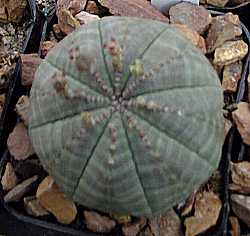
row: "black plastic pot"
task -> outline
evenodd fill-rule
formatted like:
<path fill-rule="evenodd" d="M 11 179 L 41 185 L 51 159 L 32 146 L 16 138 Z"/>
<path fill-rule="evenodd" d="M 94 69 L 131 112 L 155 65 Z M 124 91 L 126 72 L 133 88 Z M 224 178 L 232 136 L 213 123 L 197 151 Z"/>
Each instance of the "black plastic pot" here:
<path fill-rule="evenodd" d="M 223 147 L 222 154 L 221 162 L 219 168 L 222 175 L 222 187 L 220 192 L 223 203 L 224 201 L 223 209 L 221 212 L 220 218 L 216 226 L 209 232 L 202 234 L 204 236 L 219 236 L 223 235 L 225 236 L 229 235 L 228 227 L 227 223 L 230 210 L 229 197 L 228 187 L 229 179 L 229 164 L 232 159 L 233 151 L 235 144 L 239 140 L 235 138 L 236 128 L 234 124 L 227 136 Z M 92 236 L 101 236 L 105 235 L 120 236 L 121 232 L 118 231 L 111 234 L 99 234 L 93 233 L 87 230 L 83 223 L 84 222 L 79 223 L 79 219 L 70 226 L 64 226 L 54 221 L 49 222 L 45 220 L 28 216 L 17 210 L 10 204 L 6 204 L 3 200 L 3 192 L 0 188 L 0 198 L 4 207 L 9 213 L 11 215 L 15 217 L 19 220 L 23 222 L 28 223 L 30 226 L 39 227 L 45 230 L 47 229 L 50 235 L 54 235 L 61 236 L 59 235 Z M 246 80 L 250 65 L 249 66 L 250 52 L 244 62 L 244 67 L 242 75 L 238 88 L 237 97 L 235 98 L 236 102 L 241 101 L 244 97 L 246 93 Z M 51 28 L 53 21 L 54 23 L 55 18 L 53 14 L 50 14 L 49 17 L 45 15 L 44 20 L 43 28 L 41 36 L 41 42 L 46 39 L 46 36 Z M 2 173 L 3 168 L 6 163 L 10 157 L 8 150 L 6 150 L 0 162 L 0 173 Z M 243 23 L 242 25 L 245 40 L 249 43 L 247 44 L 250 45 L 250 38 L 249 33 L 247 29 Z M 212 11 L 211 13 L 214 15 L 224 14 L 223 13 Z M 40 235 L 38 232 L 33 235 Z"/>
<path fill-rule="evenodd" d="M 13 128 L 16 121 L 16 113 L 14 112 L 14 108 L 17 101 L 21 94 L 23 93 L 24 89 L 21 85 L 21 80 L 20 76 L 21 68 L 21 60 L 19 59 L 16 63 L 16 65 L 12 75 L 11 76 L 11 80 L 8 89 L 6 99 L 0 119 L 0 155 L 2 155 L 6 147 L 6 140 L 9 133 Z M 23 45 L 23 47 L 20 53 L 29 53 L 34 52 L 38 50 L 37 46 L 37 36 L 36 38 L 37 31 L 37 27 L 34 27 L 39 24 L 37 21 L 37 14 L 35 0 L 28 0 L 29 21 L 30 23 L 27 32 L 26 39 Z"/>

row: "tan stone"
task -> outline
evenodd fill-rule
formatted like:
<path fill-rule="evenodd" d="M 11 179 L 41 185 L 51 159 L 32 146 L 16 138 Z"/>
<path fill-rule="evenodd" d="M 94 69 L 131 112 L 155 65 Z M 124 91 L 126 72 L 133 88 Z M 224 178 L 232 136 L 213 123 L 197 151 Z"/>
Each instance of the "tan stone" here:
<path fill-rule="evenodd" d="M 74 17 L 70 11 L 64 8 L 59 11 L 57 11 L 58 23 L 59 26 L 61 31 L 66 34 L 68 34 L 72 32 L 77 28 L 80 27 L 80 24 L 78 20 L 74 18 Z"/>
<path fill-rule="evenodd" d="M 42 207 L 39 202 L 36 198 L 35 196 L 30 196 L 32 197 L 25 197 L 24 200 L 24 205 L 27 212 L 27 213 L 36 217 L 44 216 L 49 214 L 49 212 L 45 210 L 46 209 Z"/>
<path fill-rule="evenodd" d="M 212 52 L 213 51 L 227 41 L 232 40 L 241 35 L 242 34 L 242 30 L 240 25 L 240 21 L 238 15 L 234 15 L 231 13 L 227 13 L 227 14 L 219 16 L 213 18 L 208 33 L 206 40 L 207 48 L 208 52 Z"/>
<path fill-rule="evenodd" d="M 27 127 L 28 125 L 29 114 L 30 110 L 29 112 L 30 106 L 29 97 L 25 95 L 24 95 L 19 98 L 17 103 L 15 107 L 17 113 L 22 120 Z"/>
<path fill-rule="evenodd" d="M 24 15 L 25 10 L 27 6 L 27 0 L 0 0 L 0 22 L 19 22 L 22 18 Z"/>
<path fill-rule="evenodd" d="M 236 122 L 237 128 L 239 132 L 244 143 L 245 143 L 248 145 L 250 145 L 250 113 L 249 104 L 245 102 L 240 102 L 238 105 L 238 109 L 233 112 L 232 115 L 235 122 Z"/>
<path fill-rule="evenodd" d="M 36 196 L 39 202 L 45 209 L 53 214 L 61 224 L 69 224 L 75 219 L 77 212 L 76 206 L 75 206 L 74 202 L 70 200 L 61 192 L 53 179 L 49 176 L 42 181 L 37 190 Z"/>
<path fill-rule="evenodd" d="M 224 44 L 220 47 L 218 47 L 215 51 L 213 64 L 223 65 L 228 65 L 244 58 L 248 52 L 248 45 L 242 40 L 238 40 L 236 41 L 229 41 Z"/>
<path fill-rule="evenodd" d="M 116 224 L 115 221 L 106 216 L 103 216 L 95 212 L 89 211 L 84 211 L 84 215 L 85 221 L 87 228 L 97 233 L 110 233 L 110 231 L 114 228 Z"/>
<path fill-rule="evenodd" d="M 234 236 L 241 236 L 241 231 L 239 222 L 237 218 L 238 217 L 231 216 L 230 215 L 229 220 L 231 226 L 231 230 L 230 232 L 231 234 L 229 235 Z"/>
<path fill-rule="evenodd" d="M 24 181 L 17 185 L 4 196 L 4 200 L 6 203 L 11 202 L 17 202 L 29 191 L 34 183 L 38 180 L 38 176 L 34 176 Z"/>
<path fill-rule="evenodd" d="M 100 11 L 95 1 L 91 0 L 89 0 L 86 7 L 86 11 L 91 14 L 99 15 L 100 13 Z"/>
<path fill-rule="evenodd" d="M 242 62 L 240 61 L 233 63 L 225 66 L 223 72 L 222 86 L 225 91 L 234 92 L 238 91 L 237 90 L 238 81 L 241 79 L 242 69 Z"/>
<path fill-rule="evenodd" d="M 245 187 L 250 188 L 250 162 L 245 161 L 238 163 L 235 163 L 231 162 L 230 168 L 231 166 L 231 171 L 232 181 L 236 184 Z"/>
<path fill-rule="evenodd" d="M 141 218 L 132 223 L 124 226 L 123 225 L 122 229 L 124 236 L 137 236 L 141 229 L 145 226 L 147 221 L 146 220 L 145 218 Z"/>
<path fill-rule="evenodd" d="M 242 220 L 249 228 L 250 226 L 250 196 L 247 196 L 239 194 L 232 194 L 231 197 L 231 201 L 232 209 L 236 216 Z"/>
<path fill-rule="evenodd" d="M 183 234 L 182 232 L 181 221 L 179 217 L 175 212 L 173 209 L 171 209 L 163 215 L 158 217 L 154 217 L 149 220 L 149 225 L 150 226 L 146 227 L 145 231 L 140 234 L 142 236 L 150 236 L 154 235 L 167 236 L 182 236 Z"/>
<path fill-rule="evenodd" d="M 200 49 L 205 55 L 206 51 L 206 47 L 204 38 L 201 36 L 195 31 L 191 29 L 186 25 L 182 24 L 171 24 L 175 27 L 182 33 L 183 33 L 186 38 L 195 46 Z"/>
<path fill-rule="evenodd" d="M 206 0 L 206 2 L 207 4 L 219 7 L 223 7 L 230 1 L 228 0 Z"/>
<path fill-rule="evenodd" d="M 91 14 L 87 12 L 83 11 L 81 12 L 76 15 L 75 14 L 75 18 L 79 21 L 81 25 L 87 24 L 93 21 L 101 19 L 99 17 L 99 16 L 92 14 Z"/>
<path fill-rule="evenodd" d="M 3 177 L 2 178 L 1 182 L 3 190 L 8 191 L 14 188 L 16 185 L 18 181 L 18 180 L 13 167 L 11 163 L 9 161 L 6 165 L 6 166 Z"/>
<path fill-rule="evenodd" d="M 170 18 L 170 22 L 176 24 L 184 24 L 191 28 L 193 30 L 199 33 L 199 34 L 203 34 L 208 28 L 210 24 L 212 19 L 211 15 L 208 10 L 206 10 L 203 6 L 199 6 L 189 3 L 185 2 L 177 4 L 172 7 L 171 7 L 169 12 Z"/>
<path fill-rule="evenodd" d="M 57 43 L 53 41 L 46 41 L 42 42 L 41 46 L 42 56 L 45 57 L 46 57 L 46 56 L 50 50 L 54 48 L 55 47 Z"/>
<path fill-rule="evenodd" d="M 186 227 L 186 230 L 185 235 L 188 236 L 194 236 L 205 231 L 206 230 L 215 225 L 219 216 L 222 205 L 221 201 L 220 201 L 219 197 L 212 192 L 204 192 L 201 194 L 197 194 L 195 202 L 195 215 L 191 217 L 186 218 L 184 223 Z"/>
<path fill-rule="evenodd" d="M 41 64 L 42 60 L 37 53 L 33 54 L 23 54 L 21 55 L 22 67 L 22 79 L 21 81 L 22 85 L 27 86 L 31 86 L 34 79 L 35 73 L 40 64 Z"/>
<path fill-rule="evenodd" d="M 60 11 L 62 9 L 66 9 L 70 11 L 73 16 L 74 16 L 80 12 L 83 11 L 87 3 L 87 0 L 58 0 L 57 3 L 57 10 Z"/>

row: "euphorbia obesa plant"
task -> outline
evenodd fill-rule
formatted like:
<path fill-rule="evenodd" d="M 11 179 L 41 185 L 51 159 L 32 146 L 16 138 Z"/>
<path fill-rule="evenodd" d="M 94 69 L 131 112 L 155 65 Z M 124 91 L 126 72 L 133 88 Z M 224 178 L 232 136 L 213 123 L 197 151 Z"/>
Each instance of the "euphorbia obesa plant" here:
<path fill-rule="evenodd" d="M 54 179 L 65 194 L 82 205 L 105 212 L 138 216 L 146 216 L 159 215 L 186 198 L 193 190 L 206 181 L 217 166 L 220 157 L 223 141 L 223 123 L 222 112 L 223 98 L 220 83 L 215 71 L 202 53 L 194 47 L 174 28 L 164 23 L 144 19 L 109 17 L 85 26 L 69 35 L 54 49 L 49 54 L 37 71 L 31 92 L 31 111 L 29 131 L 34 148 L 45 168 Z"/>

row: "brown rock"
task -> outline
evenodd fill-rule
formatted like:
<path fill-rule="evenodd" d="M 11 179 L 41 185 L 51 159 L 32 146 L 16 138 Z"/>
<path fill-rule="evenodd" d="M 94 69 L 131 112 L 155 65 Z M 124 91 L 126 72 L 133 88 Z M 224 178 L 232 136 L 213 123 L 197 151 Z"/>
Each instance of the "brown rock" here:
<path fill-rule="evenodd" d="M 241 236 L 241 234 L 240 225 L 238 220 L 237 217 L 231 216 L 230 215 L 229 219 L 231 226 L 231 232 L 230 232 L 231 234 L 229 235 L 234 236 Z"/>
<path fill-rule="evenodd" d="M 27 1 L 25 0 L 0 0 L 0 22 L 19 22 L 22 18 L 24 15 L 25 10 L 27 5 Z"/>
<path fill-rule="evenodd" d="M 198 48 L 205 54 L 206 52 L 206 46 L 204 38 L 201 36 L 195 31 L 191 29 L 186 25 L 180 24 L 171 24 L 175 27 L 182 33 L 183 33 L 186 38 Z"/>
<path fill-rule="evenodd" d="M 162 21 L 165 22 L 169 22 L 168 18 L 165 16 L 151 5 L 148 1 L 142 0 L 121 0 L 123 1 L 117 0 L 99 0 L 99 3 L 103 6 L 109 9 L 110 13 L 114 15 L 121 16 L 136 17 L 145 18 Z"/>
<path fill-rule="evenodd" d="M 68 10 L 64 8 L 59 11 L 57 11 L 58 23 L 59 26 L 61 31 L 66 34 L 68 34 L 72 32 L 77 28 L 81 26 L 80 25 L 79 21 L 75 19 L 71 12 Z"/>
<path fill-rule="evenodd" d="M 29 114 L 29 108 L 30 106 L 29 97 L 24 95 L 19 98 L 15 108 L 16 108 L 16 111 L 19 116 L 27 127 L 28 124 Z"/>
<path fill-rule="evenodd" d="M 231 197 L 231 201 L 232 209 L 236 215 L 238 217 L 245 223 L 246 223 L 249 228 L 250 226 L 250 197 L 248 196 L 237 194 L 232 194 Z"/>
<path fill-rule="evenodd" d="M 175 211 L 171 209 L 164 215 L 160 217 L 155 217 L 149 220 L 149 226 L 145 229 L 146 230 L 139 235 L 146 236 L 152 236 L 156 235 L 163 236 L 181 236 L 183 235 L 182 231 L 180 218 L 178 216 L 175 212 Z"/>
<path fill-rule="evenodd" d="M 207 4 L 219 7 L 223 7 L 230 1 L 228 0 L 206 0 L 206 4 Z"/>
<path fill-rule="evenodd" d="M 38 176 L 34 176 L 24 181 L 17 185 L 4 196 L 4 200 L 6 203 L 11 202 L 17 202 L 28 192 L 29 192 L 33 184 L 38 180 Z"/>
<path fill-rule="evenodd" d="M 248 52 L 248 45 L 242 40 L 238 40 L 236 41 L 229 41 L 224 44 L 220 47 L 216 48 L 214 56 L 214 60 L 213 62 L 214 64 L 223 65 L 228 65 L 244 58 Z"/>
<path fill-rule="evenodd" d="M 65 195 L 61 192 L 53 179 L 49 176 L 48 176 L 41 182 L 37 190 L 36 196 L 39 202 L 45 209 L 53 214 L 61 224 L 69 224 L 75 219 L 77 212 L 77 210 L 75 204 L 71 200 L 67 199 Z"/>
<path fill-rule="evenodd" d="M 87 228 L 97 233 L 110 233 L 113 228 L 115 227 L 116 223 L 108 217 L 106 216 L 102 216 L 99 214 L 95 212 L 89 211 L 84 211 L 84 215 L 85 221 Z"/>
<path fill-rule="evenodd" d="M 75 14 L 75 18 L 79 21 L 81 25 L 87 24 L 93 21 L 101 19 L 99 17 L 99 16 L 92 14 L 91 14 L 87 12 L 83 11 L 81 12 L 76 15 Z"/>
<path fill-rule="evenodd" d="M 9 136 L 7 141 L 7 145 L 10 152 L 13 157 L 17 160 L 24 160 L 26 159 L 33 154 L 34 154 L 34 151 L 31 143 L 29 138 L 27 129 L 24 125 L 23 123 L 18 123 L 12 132 Z"/>
<path fill-rule="evenodd" d="M 91 14 L 99 15 L 100 13 L 100 11 L 95 1 L 91 0 L 89 0 L 86 7 L 86 11 Z"/>
<path fill-rule="evenodd" d="M 245 102 L 240 102 L 238 105 L 238 109 L 233 112 L 232 115 L 235 122 L 236 122 L 237 128 L 243 140 L 243 142 L 247 144 L 248 145 L 250 145 L 250 113 L 249 104 Z"/>
<path fill-rule="evenodd" d="M 45 210 L 46 209 L 42 207 L 39 202 L 36 198 L 35 196 L 30 196 L 32 197 L 25 197 L 24 200 L 24 205 L 27 213 L 30 215 L 37 217 L 44 216 L 49 214 L 49 212 Z"/>
<path fill-rule="evenodd" d="M 57 11 L 60 11 L 61 9 L 65 9 L 70 11 L 73 16 L 74 16 L 80 12 L 84 10 L 87 3 L 87 0 L 58 0 L 57 3 Z"/>
<path fill-rule="evenodd" d="M 138 235 L 138 234 L 141 230 L 146 224 L 146 220 L 145 218 L 141 218 L 136 221 L 128 225 L 123 226 L 122 229 L 124 236 L 134 236 Z"/>
<path fill-rule="evenodd" d="M 230 191 L 244 194 L 250 194 L 250 188 L 239 185 L 232 183 L 228 185 L 228 187 Z"/>
<path fill-rule="evenodd" d="M 195 215 L 191 217 L 186 218 L 184 223 L 186 227 L 186 231 L 185 235 L 188 236 L 193 236 L 203 232 L 208 229 L 212 226 L 216 224 L 222 205 L 221 201 L 220 201 L 219 197 L 212 192 L 204 192 L 201 194 L 197 194 L 195 204 Z"/>
<path fill-rule="evenodd" d="M 42 56 L 45 57 L 46 57 L 46 56 L 50 50 L 54 48 L 55 47 L 57 43 L 53 41 L 45 41 L 41 43 L 41 48 Z"/>
<path fill-rule="evenodd" d="M 34 79 L 34 76 L 36 71 L 40 64 L 41 64 L 42 60 L 39 56 L 38 54 L 23 54 L 21 55 L 22 67 L 22 80 L 21 82 L 23 86 L 31 86 Z"/>
<path fill-rule="evenodd" d="M 232 181 L 236 184 L 245 187 L 250 188 L 250 162 L 244 161 L 242 162 L 238 163 L 234 163 L 232 161 L 230 167 L 231 171 Z"/>
<path fill-rule="evenodd" d="M 6 166 L 3 177 L 2 178 L 1 182 L 3 190 L 8 191 L 14 188 L 16 185 L 18 181 L 18 180 L 13 167 L 11 163 L 9 161 L 6 165 Z"/>
<path fill-rule="evenodd" d="M 242 62 L 240 61 L 233 63 L 225 66 L 223 71 L 223 75 L 222 84 L 223 90 L 231 92 L 236 92 L 237 90 L 237 86 L 238 82 L 241 78 L 242 70 Z"/>
<path fill-rule="evenodd" d="M 241 35 L 242 34 L 242 30 L 240 25 L 240 21 L 238 15 L 234 15 L 231 13 L 227 13 L 227 14 L 215 17 L 212 20 L 211 25 L 209 29 L 207 38 L 206 39 L 207 48 L 209 53 L 213 51 L 218 47 L 222 45 L 223 45 L 224 42 L 235 39 L 236 37 Z"/>
<path fill-rule="evenodd" d="M 208 28 L 210 23 L 211 23 L 212 18 L 208 10 L 207 10 L 202 6 L 198 6 L 190 3 L 184 2 L 179 4 L 178 4 L 170 8 L 169 12 L 170 18 L 170 22 L 176 24 L 184 24 L 191 28 L 193 30 L 199 33 L 199 34 L 203 34 Z"/>

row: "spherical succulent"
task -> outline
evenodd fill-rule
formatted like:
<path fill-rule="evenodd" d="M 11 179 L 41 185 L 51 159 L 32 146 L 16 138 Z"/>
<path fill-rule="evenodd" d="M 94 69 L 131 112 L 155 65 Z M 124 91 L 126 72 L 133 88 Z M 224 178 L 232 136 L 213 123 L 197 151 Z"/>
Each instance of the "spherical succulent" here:
<path fill-rule="evenodd" d="M 223 141 L 223 123 L 222 112 L 223 98 L 220 83 L 215 71 L 202 53 L 188 42 L 176 29 L 164 23 L 144 19 L 109 17 L 80 28 L 68 36 L 52 50 L 37 71 L 31 92 L 31 114 L 29 124 L 29 130 L 34 148 L 45 168 L 54 179 L 65 194 L 86 207 L 116 214 L 128 214 L 136 216 L 146 216 L 159 215 L 186 198 L 193 190 L 206 181 L 217 166 L 220 157 Z"/>

